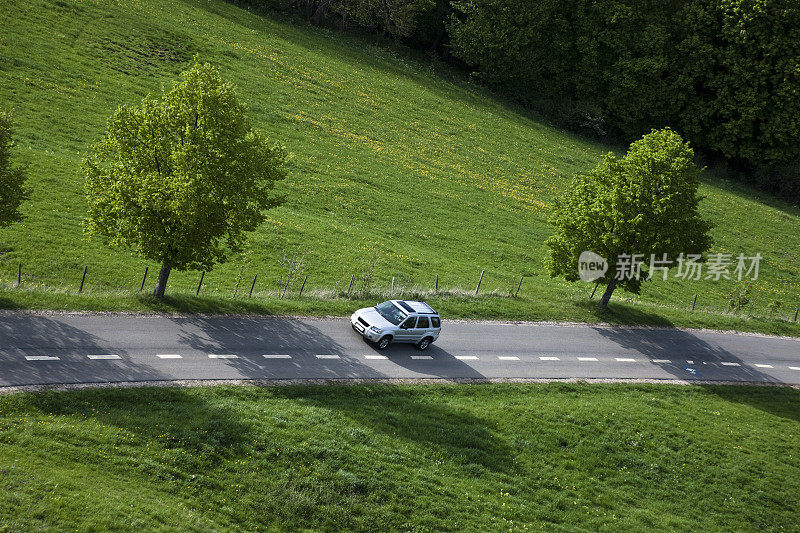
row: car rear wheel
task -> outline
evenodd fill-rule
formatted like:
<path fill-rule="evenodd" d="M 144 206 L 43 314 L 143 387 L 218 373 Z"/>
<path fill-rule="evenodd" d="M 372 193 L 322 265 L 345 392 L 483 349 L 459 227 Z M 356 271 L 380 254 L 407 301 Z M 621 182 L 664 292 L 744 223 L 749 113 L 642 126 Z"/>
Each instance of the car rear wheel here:
<path fill-rule="evenodd" d="M 425 337 L 416 345 L 417 349 L 421 350 L 425 350 L 429 347 L 431 343 L 431 339 L 429 337 Z"/>
<path fill-rule="evenodd" d="M 382 350 L 388 347 L 391 341 L 391 336 L 387 335 L 378 340 L 377 344 L 376 342 L 376 347 L 378 350 Z"/>

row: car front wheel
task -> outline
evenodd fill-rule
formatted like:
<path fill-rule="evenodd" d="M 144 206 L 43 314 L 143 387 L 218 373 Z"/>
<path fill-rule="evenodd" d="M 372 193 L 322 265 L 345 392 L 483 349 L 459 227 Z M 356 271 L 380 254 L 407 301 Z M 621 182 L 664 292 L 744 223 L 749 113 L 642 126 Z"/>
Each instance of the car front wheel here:
<path fill-rule="evenodd" d="M 376 343 L 376 347 L 378 350 L 382 350 L 388 347 L 391 341 L 391 336 L 386 336 L 383 337 Z"/>
<path fill-rule="evenodd" d="M 429 337 L 425 337 L 415 346 L 420 350 L 425 350 L 429 347 L 431 343 L 431 339 Z"/>

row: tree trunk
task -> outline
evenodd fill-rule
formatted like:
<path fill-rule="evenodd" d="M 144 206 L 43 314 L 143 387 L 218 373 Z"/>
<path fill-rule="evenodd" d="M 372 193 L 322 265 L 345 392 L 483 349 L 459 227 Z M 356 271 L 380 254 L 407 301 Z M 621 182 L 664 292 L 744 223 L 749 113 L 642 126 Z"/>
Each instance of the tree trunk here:
<path fill-rule="evenodd" d="M 330 0 L 321 0 L 318 5 L 314 13 L 310 18 L 311 24 L 315 26 L 320 26 L 321 25 L 325 15 L 330 3 Z"/>
<path fill-rule="evenodd" d="M 612 278 L 609 282 L 605 291 L 598 305 L 602 309 L 606 309 L 608 305 L 611 296 L 615 289 L 617 285 L 617 278 Z"/>
<path fill-rule="evenodd" d="M 158 298 L 163 298 L 164 294 L 171 268 L 166 262 L 162 263 L 162 264 L 153 295 Z"/>

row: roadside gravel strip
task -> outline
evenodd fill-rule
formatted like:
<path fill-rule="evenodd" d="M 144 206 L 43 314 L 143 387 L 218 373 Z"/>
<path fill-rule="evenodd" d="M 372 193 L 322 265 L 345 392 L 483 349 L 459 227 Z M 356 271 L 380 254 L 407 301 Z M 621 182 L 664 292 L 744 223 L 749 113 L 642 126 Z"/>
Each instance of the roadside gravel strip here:
<path fill-rule="evenodd" d="M 387 379 L 342 378 L 344 379 L 264 379 L 242 380 L 184 380 L 64 384 L 14 386 L 0 387 L 0 395 L 18 393 L 118 388 L 179 387 L 244 386 L 261 387 L 276 387 L 300 385 L 328 386 L 335 385 L 438 385 L 459 384 L 470 385 L 493 384 L 531 384 L 564 383 L 592 385 L 593 384 L 650 384 L 691 386 L 708 385 L 780 387 L 800 389 L 800 385 L 764 382 L 716 381 L 665 379 L 584 379 L 576 378 L 546 379 L 542 378 L 524 379 L 509 378 L 497 379 L 445 379 L 439 378 Z"/>
<path fill-rule="evenodd" d="M 800 386 L 800 339 L 716 331 L 598 325 L 454 320 L 445 322 L 441 338 L 424 353 L 406 344 L 397 344 L 379 352 L 352 331 L 346 318 L 58 313 L 5 313 L 0 316 L 0 388 L 59 385 L 128 386 L 208 383 L 245 383 L 275 385 L 298 383 L 460 383 L 577 381 L 594 382 L 783 384 Z"/>

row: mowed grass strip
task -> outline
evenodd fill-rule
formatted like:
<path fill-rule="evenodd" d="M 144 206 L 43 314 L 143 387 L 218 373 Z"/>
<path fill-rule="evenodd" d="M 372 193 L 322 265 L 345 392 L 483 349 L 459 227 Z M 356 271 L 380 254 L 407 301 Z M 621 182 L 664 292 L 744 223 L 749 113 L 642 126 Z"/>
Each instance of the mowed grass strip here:
<path fill-rule="evenodd" d="M 298 26 L 255 15 L 225 2 L 51 2 L 28 0 L 4 3 L 0 27 L 0 107 L 14 107 L 17 126 L 15 158 L 28 166 L 33 198 L 22 208 L 28 219 L 0 232 L 0 306 L 24 307 L 34 300 L 47 307 L 79 308 L 86 301 L 64 298 L 77 292 L 84 266 L 89 265 L 85 291 L 133 310 L 145 267 L 151 268 L 145 291 L 151 290 L 158 266 L 84 238 L 80 222 L 86 211 L 80 165 L 88 145 L 102 136 L 107 118 L 119 104 L 134 104 L 168 86 L 198 53 L 238 86 L 241 99 L 249 104 L 251 120 L 271 138 L 283 141 L 294 155 L 290 178 L 281 186 L 287 200 L 251 238 L 246 253 L 208 273 L 202 294 L 211 297 L 204 306 L 247 290 L 256 272 L 260 275 L 253 298 L 265 299 L 282 287 L 281 260 L 299 250 L 306 250 L 304 275 L 309 274 L 307 293 L 342 294 L 355 273 L 354 292 L 387 291 L 393 278 L 399 291 L 432 290 L 438 273 L 442 290 L 465 294 L 473 290 L 482 269 L 487 271 L 480 291 L 508 296 L 525 275 L 519 299 L 503 304 L 513 315 L 542 319 L 585 319 L 584 304 L 593 286 L 550 279 L 544 269 L 545 239 L 553 232 L 547 221 L 553 199 L 568 187 L 573 174 L 591 169 L 609 148 L 569 135 L 502 103 L 447 70 L 437 71 L 402 50 L 390 50 L 341 33 Z M 713 252 L 764 256 L 746 314 L 767 316 L 766 307 L 776 299 L 783 304 L 775 318 L 791 320 L 800 295 L 800 211 L 795 207 L 710 177 L 703 186 L 702 214 L 715 222 Z M 633 302 L 687 310 L 698 293 L 697 310 L 717 313 L 726 308 L 735 281 L 670 281 L 651 281 Z M 167 293 L 186 296 L 195 293 L 199 272 L 173 272 Z M 463 299 L 450 300 L 458 315 L 492 316 L 494 311 Z M 20 262 L 24 289 L 42 294 L 37 298 L 13 291 Z M 286 294 L 296 295 L 303 277 L 296 278 Z M 721 318 L 713 325 L 723 328 L 736 319 Z M 658 309 L 645 311 L 671 319 Z"/>
<path fill-rule="evenodd" d="M 407 386 L 324 386 L 114 389 L 5 395 L 0 400 L 0 529 L 12 531 L 39 530 L 232 529 L 468 531 L 583 530 L 794 530 L 800 490 L 800 391 L 791 388 L 551 384 L 545 385 Z"/>

